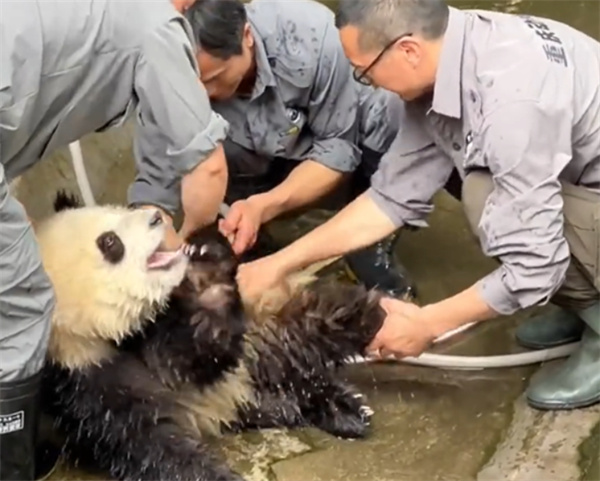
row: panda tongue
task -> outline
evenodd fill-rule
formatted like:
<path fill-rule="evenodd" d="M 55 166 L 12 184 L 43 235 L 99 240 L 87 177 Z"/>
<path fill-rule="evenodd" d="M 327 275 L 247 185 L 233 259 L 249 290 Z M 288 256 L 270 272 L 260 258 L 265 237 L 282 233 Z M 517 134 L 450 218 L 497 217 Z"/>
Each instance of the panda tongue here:
<path fill-rule="evenodd" d="M 149 269 L 153 269 L 165 267 L 167 266 L 180 255 L 180 250 L 176 251 L 157 251 L 148 258 L 147 265 Z"/>

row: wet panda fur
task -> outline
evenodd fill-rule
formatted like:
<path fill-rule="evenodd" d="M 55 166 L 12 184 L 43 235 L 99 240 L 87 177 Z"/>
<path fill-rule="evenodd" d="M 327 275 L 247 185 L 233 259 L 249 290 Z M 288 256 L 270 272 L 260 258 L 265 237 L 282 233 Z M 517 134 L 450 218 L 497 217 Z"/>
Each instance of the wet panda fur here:
<path fill-rule="evenodd" d="M 296 285 L 251 305 L 242 301 L 235 280 L 238 260 L 214 224 L 190 235 L 184 254 L 161 252 L 164 226 L 152 210 L 131 210 L 117 206 L 79 207 L 77 200 L 59 192 L 55 205 L 57 212 L 36 229 L 44 265 L 54 285 L 57 300 L 44 376 L 42 403 L 66 438 L 65 451 L 74 462 L 90 463 L 121 480 L 239 481 L 243 479 L 208 449 L 207 439 L 230 432 L 259 428 L 314 426 L 341 438 L 359 438 L 367 435 L 371 413 L 360 394 L 338 377 L 336 370 L 348 357 L 362 353 L 382 324 L 384 314 L 379 305 L 379 294 L 354 285 L 299 281 Z"/>

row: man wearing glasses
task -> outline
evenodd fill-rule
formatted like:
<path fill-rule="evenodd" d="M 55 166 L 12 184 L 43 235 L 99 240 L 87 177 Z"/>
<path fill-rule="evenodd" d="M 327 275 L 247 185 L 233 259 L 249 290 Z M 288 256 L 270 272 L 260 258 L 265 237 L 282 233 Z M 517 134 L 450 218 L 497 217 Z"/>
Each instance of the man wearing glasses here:
<path fill-rule="evenodd" d="M 229 122 L 230 131 L 224 144 L 230 178 L 225 199 L 232 207 L 221 224 L 222 232 L 230 237 L 235 251 L 240 255 L 256 244 L 260 226 L 283 214 L 314 204 L 349 180 L 349 194 L 338 195 L 334 207 L 345 204 L 369 187 L 369 180 L 397 133 L 404 103 L 393 93 L 370 87 L 364 78 L 360 83 L 353 81 L 353 70 L 344 54 L 334 22 L 333 12 L 315 1 L 271 1 L 255 0 L 245 5 L 240 0 L 203 0 L 190 7 L 186 14 L 200 48 L 199 63 L 202 81 L 210 97 L 212 108 Z M 398 234 L 390 232 L 389 236 L 346 257 L 347 266 L 358 280 L 371 287 L 376 285 L 396 298 L 409 294 L 413 287 L 404 268 L 392 258 Z"/>
<path fill-rule="evenodd" d="M 438 336 L 468 323 L 481 322 L 551 301 L 560 308 L 553 314 L 531 319 L 520 327 L 516 335 L 520 343 L 531 348 L 544 348 L 581 340 L 580 348 L 555 370 L 539 372 L 526 391 L 529 404 L 538 409 L 574 409 L 600 402 L 600 143 L 600 43 L 560 22 L 535 17 L 449 8 L 443 0 L 340 0 L 336 21 L 344 51 L 360 78 L 397 93 L 407 102 L 401 130 L 372 180 L 371 188 L 325 224 L 275 254 L 241 266 L 238 279 L 247 296 L 268 287 L 287 274 L 319 260 L 353 251 L 403 226 L 424 226 L 433 195 L 444 185 L 455 167 L 461 172 L 464 210 L 485 254 L 499 261 L 500 267 L 464 291 L 442 301 L 422 307 L 391 299 L 381 302 L 388 316 L 370 349 L 402 356 L 418 356 Z"/>

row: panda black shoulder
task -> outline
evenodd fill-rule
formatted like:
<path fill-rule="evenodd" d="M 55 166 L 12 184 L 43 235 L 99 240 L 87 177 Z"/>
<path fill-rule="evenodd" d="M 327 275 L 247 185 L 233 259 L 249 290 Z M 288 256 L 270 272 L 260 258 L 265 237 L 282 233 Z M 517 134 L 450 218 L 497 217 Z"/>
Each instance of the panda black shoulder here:
<path fill-rule="evenodd" d="M 65 190 L 59 190 L 56 195 L 53 205 L 55 212 L 59 212 L 68 209 L 73 209 L 80 208 L 82 205 L 79 199 L 76 195 L 67 193 Z"/>

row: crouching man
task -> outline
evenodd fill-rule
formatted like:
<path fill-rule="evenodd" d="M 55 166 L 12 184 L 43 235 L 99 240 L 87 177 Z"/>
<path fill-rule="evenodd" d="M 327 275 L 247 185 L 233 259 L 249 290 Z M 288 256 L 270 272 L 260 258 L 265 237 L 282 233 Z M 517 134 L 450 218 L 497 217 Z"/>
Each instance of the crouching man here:
<path fill-rule="evenodd" d="M 344 54 L 334 22 L 333 13 L 323 5 L 309 0 L 289 1 L 255 0 L 245 6 L 240 0 L 205 0 L 190 7 L 186 15 L 193 29 L 200 49 L 199 60 L 201 79 L 207 90 L 214 110 L 230 123 L 230 132 L 224 145 L 229 171 L 226 199 L 232 208 L 221 225 L 223 233 L 233 238 L 233 248 L 240 255 L 256 243 L 260 226 L 283 214 L 333 199 L 333 208 L 340 208 L 366 189 L 383 153 L 388 149 L 398 130 L 404 104 L 396 94 L 355 82 L 352 69 Z M 398 234 L 391 233 L 386 238 L 346 256 L 346 262 L 354 276 L 368 286 L 378 286 L 397 298 L 407 293 L 413 287 L 404 268 L 393 261 L 392 252 Z"/>
<path fill-rule="evenodd" d="M 434 304 L 420 307 L 392 299 L 383 303 L 389 314 L 371 349 L 403 356 L 417 356 L 437 337 L 464 324 L 484 321 L 551 301 L 562 309 L 557 315 L 538 317 L 521 326 L 517 337 L 527 345 L 543 348 L 581 339 L 581 346 L 557 370 L 538 372 L 526 393 L 531 406 L 543 409 L 581 408 L 600 401 L 600 168 L 600 43 L 562 23 L 540 18 L 481 11 L 463 11 L 448 7 L 443 0 L 341 0 L 336 21 L 345 52 L 361 77 L 399 94 L 407 103 L 400 134 L 372 181 L 372 187 L 328 222 L 277 253 L 241 267 L 239 277 L 242 289 L 249 295 L 264 289 L 289 272 L 324 258 L 358 249 L 405 225 L 423 225 L 434 193 L 443 186 L 455 166 L 462 173 L 464 209 L 486 255 L 499 260 L 498 268 L 466 290 Z"/>

